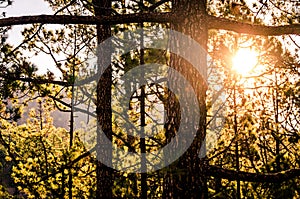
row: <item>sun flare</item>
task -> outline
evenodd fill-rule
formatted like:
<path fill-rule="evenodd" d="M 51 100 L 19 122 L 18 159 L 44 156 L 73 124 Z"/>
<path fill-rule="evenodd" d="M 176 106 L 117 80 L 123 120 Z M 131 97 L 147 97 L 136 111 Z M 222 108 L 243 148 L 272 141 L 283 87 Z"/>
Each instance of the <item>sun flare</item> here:
<path fill-rule="evenodd" d="M 257 65 L 258 59 L 258 53 L 255 51 L 248 48 L 240 48 L 236 53 L 232 59 L 232 67 L 238 74 L 245 75 L 249 74 L 252 69 Z"/>

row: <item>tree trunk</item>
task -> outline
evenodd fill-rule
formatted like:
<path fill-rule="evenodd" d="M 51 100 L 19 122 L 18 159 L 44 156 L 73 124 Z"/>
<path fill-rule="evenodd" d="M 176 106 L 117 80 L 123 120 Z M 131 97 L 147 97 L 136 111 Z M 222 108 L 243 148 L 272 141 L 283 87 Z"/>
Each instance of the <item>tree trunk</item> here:
<path fill-rule="evenodd" d="M 192 65 L 182 58 L 176 55 L 171 55 L 171 61 L 170 65 L 186 78 L 192 86 L 199 102 L 200 114 L 199 128 L 196 136 L 192 144 L 186 153 L 177 161 L 169 166 L 164 178 L 164 189 L 163 198 L 207 198 L 207 188 L 204 167 L 202 167 L 203 163 L 198 156 L 201 146 L 205 137 L 206 112 L 205 99 L 206 88 L 205 79 Z M 173 3 L 173 12 L 177 13 L 178 15 L 185 16 L 185 20 L 171 24 L 171 28 L 176 31 L 180 32 L 190 37 L 200 44 L 205 51 L 207 47 L 208 31 L 205 19 L 206 15 L 206 2 L 203 0 L 175 0 Z M 167 114 L 168 116 L 166 128 L 166 135 L 168 140 L 172 139 L 172 135 L 176 134 L 176 129 L 183 118 L 178 118 L 179 113 L 177 112 L 176 103 L 174 99 L 169 99 L 169 106 L 167 109 Z M 201 67 L 206 68 L 207 63 L 206 62 L 207 58 L 205 54 L 198 53 L 201 58 Z M 175 116 L 175 119 L 170 119 L 171 116 Z"/>
<path fill-rule="evenodd" d="M 99 81 L 97 87 L 97 117 L 98 123 L 104 133 L 109 140 L 112 140 L 112 120 L 111 97 L 112 75 L 112 70 L 109 66 L 104 72 Z M 98 127 L 97 136 L 97 166 L 96 170 L 97 178 L 97 185 L 96 198 L 100 199 L 107 199 L 112 198 L 112 194 L 113 182 L 114 179 L 113 174 L 113 169 L 104 164 L 100 160 L 99 155 L 104 156 L 111 159 L 112 155 L 111 147 L 107 146 L 101 146 L 106 143 L 102 139 L 101 133 Z M 93 0 L 94 8 L 95 12 L 95 16 L 99 17 L 111 15 L 111 0 Z M 111 29 L 110 25 L 97 24 L 97 38 L 98 44 L 104 41 L 111 36 Z M 98 71 L 101 71 L 101 67 L 105 67 L 103 59 L 104 56 L 111 56 L 109 52 L 105 52 L 97 51 L 98 65 Z"/>

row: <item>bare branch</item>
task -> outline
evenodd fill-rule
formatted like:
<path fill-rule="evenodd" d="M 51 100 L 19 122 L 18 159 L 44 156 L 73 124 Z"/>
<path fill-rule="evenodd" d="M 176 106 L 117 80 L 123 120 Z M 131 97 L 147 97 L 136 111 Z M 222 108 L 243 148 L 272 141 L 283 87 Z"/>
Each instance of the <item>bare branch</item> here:
<path fill-rule="evenodd" d="M 235 21 L 223 18 L 216 17 L 212 16 L 207 16 L 208 18 L 208 28 L 211 29 L 220 29 L 232 31 L 239 33 L 251 34 L 254 35 L 275 36 L 283 35 L 288 34 L 295 34 L 300 35 L 300 24 L 296 24 L 279 26 L 271 26 L 259 25 L 251 24 L 240 22 Z"/>
<path fill-rule="evenodd" d="M 80 16 L 58 15 L 41 15 L 29 16 L 13 17 L 0 19 L 0 27 L 15 25 L 19 25 L 36 23 L 51 24 L 88 24 L 92 25 L 99 24 L 111 24 L 134 23 L 146 22 L 169 23 L 176 23 L 176 21 L 182 20 L 181 15 L 173 13 L 136 13 L 134 14 L 128 14 L 113 16 L 105 16 L 101 17 L 89 16 Z M 234 21 L 232 20 L 206 15 L 209 30 L 210 29 L 220 29 L 232 31 L 239 33 L 258 35 L 272 36 L 288 34 L 295 34 L 300 35 L 300 24 L 296 24 L 280 26 L 273 26 L 257 25 Z"/>
<path fill-rule="evenodd" d="M 127 23 L 150 22 L 154 22 L 163 23 L 173 21 L 177 18 L 174 14 L 170 13 L 137 13 L 135 14 L 129 14 L 113 16 L 105 16 L 101 17 L 89 16 L 81 16 L 59 15 L 38 15 L 30 16 L 12 17 L 0 19 L 0 27 L 15 25 L 20 25 L 37 23 L 50 24 L 88 24 L 92 25 L 101 24 L 116 24 Z"/>
<path fill-rule="evenodd" d="M 239 172 L 232 170 L 225 169 L 215 166 L 209 165 L 207 169 L 207 174 L 210 176 L 226 179 L 231 180 L 236 180 L 238 179 L 242 181 L 253 182 L 261 182 L 276 183 L 280 183 L 296 178 L 300 176 L 300 169 L 292 169 L 276 173 L 252 173 L 240 171 Z"/>

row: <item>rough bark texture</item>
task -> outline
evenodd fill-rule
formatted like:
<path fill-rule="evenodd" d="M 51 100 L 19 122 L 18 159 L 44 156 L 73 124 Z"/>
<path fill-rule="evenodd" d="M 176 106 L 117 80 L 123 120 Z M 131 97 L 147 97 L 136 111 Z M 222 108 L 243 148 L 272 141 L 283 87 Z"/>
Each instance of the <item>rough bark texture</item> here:
<path fill-rule="evenodd" d="M 205 134 L 206 113 L 205 102 L 205 97 L 206 87 L 204 77 L 185 60 L 177 55 L 171 55 L 171 66 L 174 68 L 188 80 L 192 86 L 199 102 L 200 114 L 199 128 L 196 136 L 192 144 L 186 153 L 177 161 L 171 165 L 170 165 L 164 178 L 165 179 L 164 188 L 164 198 L 207 198 L 206 177 L 205 177 L 201 161 L 198 156 Z M 173 8 L 175 13 L 177 13 L 185 19 L 171 25 L 172 29 L 182 33 L 192 38 L 197 42 L 206 50 L 208 33 L 207 25 L 205 17 L 206 13 L 205 1 L 193 0 L 186 1 L 176 0 L 174 3 Z M 178 118 L 180 113 L 176 112 L 179 108 L 176 108 L 176 102 L 172 103 L 175 99 L 170 99 L 168 111 L 168 117 L 175 116 L 175 119 L 169 120 L 169 124 L 167 126 L 166 131 L 168 139 L 172 139 L 172 137 L 176 132 L 173 131 L 177 128 L 172 128 L 172 125 L 178 126 L 178 122 L 185 118 Z M 199 56 L 202 56 L 200 60 L 202 60 L 201 67 L 206 68 L 206 55 L 199 52 Z M 188 98 L 191 92 L 186 92 Z M 186 111 L 192 111 L 193 107 Z"/>
<path fill-rule="evenodd" d="M 112 141 L 112 120 L 111 97 L 112 73 L 111 67 L 108 67 L 104 72 L 99 81 L 97 87 L 97 115 L 98 123 L 108 139 Z M 112 190 L 114 177 L 113 174 L 114 173 L 113 169 L 104 164 L 100 161 L 97 161 L 97 167 L 96 171 L 97 175 L 97 185 L 96 198 L 101 199 L 107 199 L 112 198 Z M 94 7 L 96 17 L 110 16 L 111 0 L 94 0 L 93 2 L 95 6 Z M 102 42 L 111 36 L 111 29 L 110 25 L 101 24 L 97 24 L 97 36 L 98 44 Z M 97 146 L 105 149 L 97 151 L 97 156 L 105 156 L 108 158 L 112 157 L 111 151 L 109 146 L 102 146 L 105 142 L 101 138 L 98 130 L 97 142 Z M 100 66 L 104 66 L 103 59 L 106 56 L 111 56 L 109 52 L 101 52 L 101 51 L 97 53 L 98 59 L 98 70 L 101 70 Z M 101 158 L 97 158 L 98 160 Z M 103 153 L 105 154 L 98 154 Z"/>

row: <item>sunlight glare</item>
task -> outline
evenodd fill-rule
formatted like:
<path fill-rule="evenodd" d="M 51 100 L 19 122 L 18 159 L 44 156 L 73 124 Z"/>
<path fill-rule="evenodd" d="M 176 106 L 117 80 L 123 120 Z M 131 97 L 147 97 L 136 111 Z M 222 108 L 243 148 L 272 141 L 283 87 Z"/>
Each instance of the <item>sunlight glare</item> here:
<path fill-rule="evenodd" d="M 258 56 L 257 52 L 248 48 L 240 48 L 232 59 L 232 68 L 238 73 L 242 75 L 247 75 L 257 64 L 258 60 Z"/>

